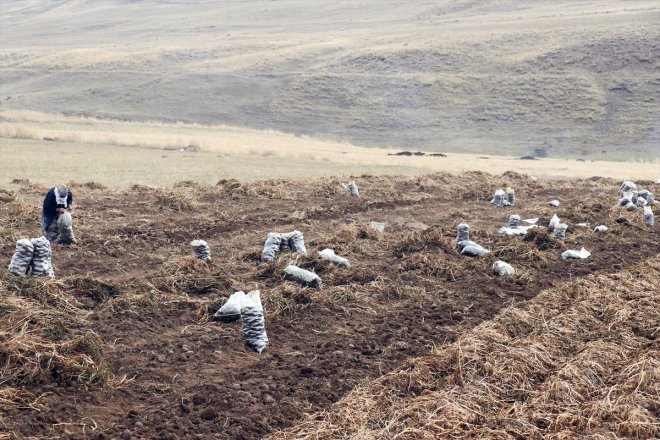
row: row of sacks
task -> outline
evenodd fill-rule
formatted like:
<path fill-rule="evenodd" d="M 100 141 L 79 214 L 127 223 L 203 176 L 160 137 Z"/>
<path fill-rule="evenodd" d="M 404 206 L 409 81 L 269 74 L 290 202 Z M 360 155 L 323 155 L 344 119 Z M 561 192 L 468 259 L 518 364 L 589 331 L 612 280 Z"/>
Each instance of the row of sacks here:
<path fill-rule="evenodd" d="M 618 201 L 618 205 L 626 208 L 631 211 L 638 209 L 642 209 L 645 223 L 650 226 L 654 226 L 654 214 L 651 206 L 657 203 L 654 198 L 654 194 L 648 190 L 638 190 L 637 185 L 631 181 L 624 181 L 619 188 L 619 193 L 621 196 Z"/>
<path fill-rule="evenodd" d="M 501 208 L 509 206 L 515 206 L 516 198 L 515 194 L 515 190 L 509 187 L 506 191 L 500 188 L 496 190 L 493 198 L 490 203 L 497 208 Z"/>
<path fill-rule="evenodd" d="M 30 239 L 21 239 L 16 242 L 16 248 L 8 268 L 9 273 L 19 276 L 25 276 L 30 275 L 35 276 L 47 276 L 51 278 L 55 277 L 51 256 L 52 256 L 52 251 L 50 243 L 46 237 L 42 237 Z"/>
<path fill-rule="evenodd" d="M 262 253 L 261 260 L 267 262 L 273 260 L 280 251 L 285 251 L 296 252 L 307 257 L 307 251 L 305 246 L 303 233 L 299 231 L 294 231 L 289 233 L 269 233 L 266 240 Z M 284 278 L 288 280 L 294 281 L 306 286 L 321 288 L 322 284 L 320 277 L 312 272 L 300 268 L 296 266 L 291 265 L 284 269 Z M 350 260 L 336 254 L 333 249 L 326 248 L 319 252 L 319 256 L 323 259 L 341 267 L 350 267 Z M 211 261 L 211 251 L 206 241 L 197 239 L 190 243 L 193 250 L 193 254 L 198 258 L 207 261 Z"/>
<path fill-rule="evenodd" d="M 263 307 L 261 303 L 259 290 L 254 290 L 247 293 L 240 291 L 236 292 L 230 296 L 226 303 L 215 312 L 214 319 L 223 322 L 232 322 L 242 318 L 244 339 L 247 346 L 258 353 L 264 352 L 269 343 L 266 331 Z M 298 252 L 306 256 L 307 254 L 302 234 L 299 230 L 291 233 L 269 233 L 266 241 L 264 252 L 269 256 L 272 252 L 273 257 L 282 249 Z M 317 274 L 289 264 L 284 270 L 284 278 L 308 287 L 321 288 L 323 283 Z M 203 240 L 194 240 L 191 244 L 196 257 L 206 261 L 210 261 L 210 249 L 207 242 Z M 347 259 L 338 255 L 331 249 L 325 249 L 318 253 L 324 259 L 342 267 L 347 267 L 351 264 Z"/>
<path fill-rule="evenodd" d="M 458 225 L 457 232 L 456 245 L 462 255 L 473 257 L 478 257 L 490 252 L 478 244 L 470 240 L 470 235 L 469 233 L 470 229 L 468 224 L 463 223 Z M 501 276 L 511 275 L 515 273 L 514 268 L 509 264 L 500 260 L 496 260 L 491 268 L 496 275 Z"/>
<path fill-rule="evenodd" d="M 462 223 L 457 226 L 457 231 L 456 246 L 462 255 L 470 257 L 479 257 L 491 252 L 470 239 L 470 229 L 468 224 Z M 507 225 L 499 230 L 500 235 L 511 236 L 518 236 L 525 235 L 528 229 L 537 227 L 538 218 L 524 220 L 531 224 L 528 226 L 519 226 L 520 216 L 512 214 Z M 552 231 L 552 235 L 553 239 L 564 241 L 568 225 L 559 222 L 559 218 L 555 214 L 550 222 L 549 227 Z M 508 263 L 498 260 L 493 265 L 493 269 L 494 273 L 500 276 L 514 274 L 514 269 Z M 587 258 L 592 254 L 584 248 L 578 251 L 574 250 L 567 250 L 561 254 L 561 259 L 583 259 Z M 594 230 L 595 232 L 606 231 L 607 229 L 603 224 Z"/>
<path fill-rule="evenodd" d="M 269 342 L 266 331 L 263 307 L 261 303 L 259 290 L 254 290 L 247 293 L 240 291 L 236 292 L 230 296 L 226 303 L 215 312 L 214 319 L 224 322 L 232 322 L 242 318 L 244 341 L 249 348 L 259 353 L 263 352 L 267 347 Z M 282 251 L 295 252 L 307 257 L 303 233 L 297 230 L 289 233 L 269 233 L 262 252 L 261 260 L 266 262 L 271 261 Z M 310 287 L 321 288 L 322 284 L 320 277 L 314 273 L 290 264 L 284 270 L 284 278 Z M 211 261 L 211 251 L 206 240 L 193 240 L 190 244 L 196 257 L 205 261 Z M 331 249 L 324 249 L 318 254 L 324 259 L 342 267 L 347 267 L 351 264 L 347 259 L 338 255 Z M 359 197 L 359 191 L 355 182 L 351 181 L 343 186 L 352 197 Z"/>

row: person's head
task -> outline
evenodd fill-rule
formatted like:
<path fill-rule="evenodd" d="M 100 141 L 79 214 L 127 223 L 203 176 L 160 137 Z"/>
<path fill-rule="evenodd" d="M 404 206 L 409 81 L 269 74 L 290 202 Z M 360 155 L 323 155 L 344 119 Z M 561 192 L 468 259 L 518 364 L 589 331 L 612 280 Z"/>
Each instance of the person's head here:
<path fill-rule="evenodd" d="M 61 214 L 63 213 L 67 206 L 66 200 L 69 193 L 68 187 L 64 185 L 58 185 L 57 188 L 57 192 L 56 196 L 57 202 L 56 211 Z"/>

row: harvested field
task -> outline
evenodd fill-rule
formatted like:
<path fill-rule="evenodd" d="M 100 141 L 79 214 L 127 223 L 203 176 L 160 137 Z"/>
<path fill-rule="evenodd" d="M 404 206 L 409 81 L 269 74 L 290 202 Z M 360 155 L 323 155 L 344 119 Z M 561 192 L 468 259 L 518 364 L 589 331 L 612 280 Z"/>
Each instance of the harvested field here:
<path fill-rule="evenodd" d="M 507 307 L 494 318 L 469 331 L 455 342 L 438 348 L 432 355 L 413 359 L 397 370 L 371 383 L 359 387 L 327 411 L 310 416 L 290 430 L 273 435 L 268 439 L 395 439 L 481 438 L 496 439 L 566 438 L 630 438 L 647 439 L 660 437 L 659 409 L 660 405 L 660 351 L 657 341 L 660 318 L 660 260 L 656 257 L 623 273 L 591 276 L 547 290 L 523 305 Z"/>
<path fill-rule="evenodd" d="M 19 279 L 2 271 L 0 286 L 0 439 L 28 438 L 95 439 L 251 439 L 272 435 L 276 438 L 433 438 L 440 436 L 507 438 L 582 435 L 644 438 L 657 433 L 658 232 L 644 224 L 641 213 L 616 208 L 618 182 L 610 179 L 546 182 L 511 172 L 500 176 L 471 172 L 463 175 L 435 174 L 417 178 L 354 176 L 362 197 L 350 198 L 337 179 L 245 183 L 226 179 L 213 186 L 184 181 L 168 189 L 136 185 L 123 191 L 95 183 L 70 183 L 77 205 L 73 221 L 79 243 L 70 247 L 53 246 L 53 261 L 58 279 Z M 47 188 L 19 179 L 0 195 L 5 201 L 0 212 L 0 252 L 8 265 L 17 238 L 38 236 L 40 205 Z M 245 349 L 240 322 L 224 324 L 210 320 L 213 313 L 236 290 L 261 289 L 271 347 L 260 355 Z M 546 224 L 555 211 L 570 226 L 565 243 L 556 244 L 540 230 L 526 240 L 500 237 L 496 232 L 514 213 Z M 303 231 L 309 256 L 282 253 L 269 264 L 258 261 L 267 232 Z M 470 223 L 472 239 L 492 251 L 482 259 L 462 258 L 454 248 L 455 226 L 462 222 Z M 323 280 L 323 289 L 305 288 L 283 280 L 282 271 L 289 263 L 316 272 Z M 497 209 L 488 204 L 495 188 L 509 186 L 516 189 L 518 207 Z M 209 242 L 214 260 L 209 265 L 192 257 L 189 242 L 197 237 Z M 350 268 L 335 267 L 317 255 L 326 246 L 351 260 Z M 515 276 L 498 278 L 489 269 L 496 259 L 503 259 L 517 268 Z M 585 261 L 560 261 L 560 252 L 585 246 L 593 255 Z M 385 222 L 384 235 L 369 228 L 370 221 Z M 603 223 L 611 229 L 607 234 L 592 234 L 593 226 Z M 660 187 L 649 181 L 637 183 L 658 194 Z M 547 207 L 553 197 L 563 202 L 558 209 Z M 575 227 L 577 222 L 589 222 L 590 228 Z"/>

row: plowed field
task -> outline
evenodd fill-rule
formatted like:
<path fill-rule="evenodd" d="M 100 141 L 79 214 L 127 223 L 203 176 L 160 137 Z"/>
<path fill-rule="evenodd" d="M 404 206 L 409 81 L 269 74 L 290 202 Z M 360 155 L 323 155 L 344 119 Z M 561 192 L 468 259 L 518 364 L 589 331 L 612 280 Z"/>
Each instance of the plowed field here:
<path fill-rule="evenodd" d="M 110 189 L 96 183 L 70 184 L 75 198 L 74 227 L 79 242 L 72 246 L 53 245 L 56 280 L 21 279 L 3 271 L 0 280 L 0 438 L 125 439 L 254 439 L 289 427 L 308 413 L 324 410 L 358 385 L 389 373 L 410 358 L 427 355 L 436 347 L 452 342 L 508 305 L 532 299 L 542 290 L 592 274 L 606 274 L 631 268 L 658 254 L 658 229 L 644 225 L 641 212 L 616 208 L 618 181 L 598 178 L 568 181 L 539 181 L 512 172 L 499 176 L 471 172 L 464 175 L 435 174 L 418 178 L 356 176 L 362 197 L 349 198 L 337 179 L 243 183 L 223 180 L 213 187 L 184 182 L 167 189 L 135 186 L 127 190 Z M 48 189 L 21 180 L 8 192 L 0 192 L 0 253 L 7 266 L 18 238 L 39 236 L 41 200 Z M 235 290 L 261 289 L 270 347 L 260 355 L 245 348 L 240 322 L 227 324 L 212 321 L 211 315 Z M 500 237 L 497 232 L 511 214 L 538 218 L 544 227 L 554 212 L 570 226 L 565 243 L 552 241 L 543 226 L 524 239 Z M 259 260 L 267 232 L 286 232 L 302 230 L 310 256 L 285 253 L 269 264 Z M 463 222 L 471 224 L 472 238 L 492 252 L 479 260 L 461 256 L 454 248 L 456 225 Z M 324 281 L 323 289 L 304 288 L 283 280 L 282 269 L 291 263 L 316 272 Z M 496 188 L 515 187 L 518 205 L 501 210 L 488 204 Z M 190 240 L 207 239 L 214 259 L 209 265 L 191 257 Z M 337 268 L 320 259 L 316 253 L 327 246 L 351 261 L 349 269 Z M 495 259 L 503 259 L 517 269 L 515 276 L 497 278 L 490 269 Z M 561 261 L 561 251 L 585 247 L 593 254 L 584 261 Z M 371 221 L 386 223 L 382 234 L 368 227 Z M 648 181 L 637 184 L 659 194 L 660 187 Z M 611 228 L 605 235 L 591 232 L 600 223 Z M 554 209 L 546 203 L 556 197 L 562 204 Z"/>

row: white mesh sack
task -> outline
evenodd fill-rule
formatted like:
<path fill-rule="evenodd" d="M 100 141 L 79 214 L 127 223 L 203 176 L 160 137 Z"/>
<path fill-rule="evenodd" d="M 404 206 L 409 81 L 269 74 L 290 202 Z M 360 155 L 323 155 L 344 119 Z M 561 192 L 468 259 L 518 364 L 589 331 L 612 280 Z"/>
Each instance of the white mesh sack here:
<path fill-rule="evenodd" d="M 211 253 L 210 248 L 205 240 L 197 239 L 190 242 L 194 254 L 197 258 L 208 261 L 211 260 Z"/>
<path fill-rule="evenodd" d="M 359 190 L 355 182 L 356 181 L 352 181 L 347 184 L 342 184 L 343 187 L 347 190 L 348 194 L 352 197 L 359 197 Z"/>
<path fill-rule="evenodd" d="M 32 270 L 32 276 L 48 276 L 51 278 L 55 277 L 51 259 L 52 252 L 50 243 L 46 237 L 42 236 L 31 240 L 34 250 L 33 256 L 31 264 Z"/>
<path fill-rule="evenodd" d="M 232 294 L 224 305 L 217 310 L 212 318 L 224 322 L 230 322 L 238 320 L 241 316 L 241 312 L 246 296 L 245 292 L 239 291 Z"/>
<path fill-rule="evenodd" d="M 643 190 L 638 192 L 637 193 L 637 199 L 642 198 L 649 204 L 653 203 L 655 199 L 654 198 L 654 194 L 651 192 L 647 190 Z"/>
<path fill-rule="evenodd" d="M 307 252 L 304 241 L 304 234 L 300 231 L 296 230 L 286 235 L 288 240 L 290 251 L 298 253 L 304 256 L 307 256 Z"/>
<path fill-rule="evenodd" d="M 637 190 L 637 186 L 634 182 L 630 181 L 625 181 L 620 185 L 619 190 L 619 192 L 622 193 L 631 192 Z"/>
<path fill-rule="evenodd" d="M 282 238 L 281 234 L 273 232 L 269 233 L 265 242 L 261 257 L 261 261 L 272 261 L 276 256 L 279 251 L 281 246 Z"/>
<path fill-rule="evenodd" d="M 297 230 L 289 233 L 276 233 L 272 232 L 268 234 L 262 253 L 261 260 L 264 261 L 272 261 L 280 251 L 285 252 L 291 251 L 299 253 L 304 256 L 308 256 L 304 241 L 304 234 L 300 231 Z"/>
<path fill-rule="evenodd" d="M 630 204 L 632 204 L 632 199 L 627 196 L 622 196 L 618 201 L 618 206 L 627 206 Z"/>
<path fill-rule="evenodd" d="M 385 223 L 373 221 L 370 221 L 369 226 L 372 229 L 382 234 L 383 232 L 384 234 L 385 227 Z"/>
<path fill-rule="evenodd" d="M 516 200 L 515 191 L 514 189 L 509 187 L 506 191 L 507 198 L 507 202 L 508 202 L 510 206 L 514 206 Z"/>
<path fill-rule="evenodd" d="M 647 225 L 652 226 L 654 225 L 654 214 L 650 206 L 645 206 L 644 209 L 644 220 Z"/>
<path fill-rule="evenodd" d="M 265 322 L 263 308 L 260 299 L 260 290 L 249 291 L 242 301 L 241 315 L 243 322 L 243 329 L 244 339 L 247 346 L 258 353 L 263 352 L 267 347 L 269 343 L 265 327 Z"/>
<path fill-rule="evenodd" d="M 509 219 L 508 224 L 507 226 L 510 228 L 517 228 L 521 219 L 522 218 L 518 215 L 511 215 Z"/>
<path fill-rule="evenodd" d="M 349 267 L 350 265 L 349 261 L 345 258 L 338 255 L 332 249 L 326 248 L 319 252 L 322 259 L 329 261 L 339 266 L 344 267 Z"/>
<path fill-rule="evenodd" d="M 318 275 L 314 273 L 298 267 L 297 266 L 289 265 L 284 270 L 284 278 L 287 280 L 294 281 L 304 286 L 318 288 L 322 288 L 322 280 Z"/>
<path fill-rule="evenodd" d="M 72 217 L 69 211 L 65 211 L 64 213 L 59 215 L 57 219 L 57 224 L 58 236 L 56 242 L 59 244 L 66 244 L 64 245 L 74 244 L 76 241 L 72 225 Z"/>
<path fill-rule="evenodd" d="M 560 206 L 560 202 L 559 201 L 555 199 L 548 202 L 549 205 L 554 207 L 558 207 Z"/>
<path fill-rule="evenodd" d="M 466 247 L 471 246 L 476 247 L 480 247 L 476 242 L 469 240 L 463 240 L 456 243 L 457 248 L 462 252 L 462 250 Z"/>
<path fill-rule="evenodd" d="M 501 260 L 498 260 L 493 263 L 492 269 L 495 274 L 499 276 L 503 276 L 510 275 L 514 274 L 515 272 L 514 268 L 509 264 Z"/>
<path fill-rule="evenodd" d="M 505 191 L 502 189 L 497 189 L 495 192 L 494 196 L 490 203 L 495 207 L 497 208 L 501 208 L 506 206 L 510 206 L 510 203 L 506 200 L 505 195 L 506 197 Z"/>
<path fill-rule="evenodd" d="M 15 275 L 22 276 L 26 276 L 31 264 L 33 257 L 34 248 L 33 245 L 29 239 L 21 239 L 16 242 L 16 248 L 8 268 L 9 272 Z"/>
<path fill-rule="evenodd" d="M 462 223 L 457 226 L 457 236 L 456 241 L 457 243 L 463 241 L 469 240 L 469 226 L 468 224 Z"/>
<path fill-rule="evenodd" d="M 557 240 L 563 241 L 565 240 L 566 232 L 569 226 L 563 223 L 558 223 L 554 228 L 552 235 L 553 238 Z"/>
<path fill-rule="evenodd" d="M 478 257 L 490 252 L 481 246 L 479 245 L 474 244 L 476 245 L 470 245 L 466 246 L 461 250 L 461 254 L 466 256 L 473 257 Z"/>
<path fill-rule="evenodd" d="M 521 217 L 515 214 L 510 216 L 507 226 L 499 229 L 499 234 L 505 236 L 521 236 L 526 234 L 527 230 L 528 229 L 519 227 L 519 224 Z"/>

